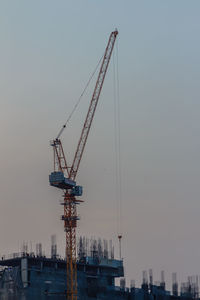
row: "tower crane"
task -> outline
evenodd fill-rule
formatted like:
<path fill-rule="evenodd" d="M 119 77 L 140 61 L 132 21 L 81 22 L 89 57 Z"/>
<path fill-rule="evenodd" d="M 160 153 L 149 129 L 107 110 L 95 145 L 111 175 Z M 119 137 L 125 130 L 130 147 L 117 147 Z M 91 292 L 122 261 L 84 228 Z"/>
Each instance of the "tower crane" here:
<path fill-rule="evenodd" d="M 77 300 L 77 276 L 76 253 L 76 228 L 78 219 L 76 205 L 83 201 L 76 198 L 82 195 L 82 187 L 78 185 L 77 186 L 75 181 L 88 136 L 94 116 L 97 105 L 107 70 L 112 53 L 115 42 L 118 32 L 116 29 L 115 31 L 111 32 L 102 62 L 92 97 L 78 144 L 73 161 L 71 166 L 68 165 L 62 144 L 60 137 L 66 125 L 63 126 L 58 135 L 51 143 L 54 155 L 54 171 L 49 176 L 50 185 L 58 188 L 64 190 L 64 199 L 63 203 L 64 209 L 64 213 L 61 218 L 64 222 L 64 228 L 66 235 L 66 246 L 65 251 L 66 257 L 67 277 L 67 300 Z"/>

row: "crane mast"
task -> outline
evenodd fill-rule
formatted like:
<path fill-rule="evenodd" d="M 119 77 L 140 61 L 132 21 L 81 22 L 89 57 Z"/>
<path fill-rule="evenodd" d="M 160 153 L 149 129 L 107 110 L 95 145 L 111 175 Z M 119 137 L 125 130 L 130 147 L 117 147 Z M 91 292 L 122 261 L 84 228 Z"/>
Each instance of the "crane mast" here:
<path fill-rule="evenodd" d="M 111 32 L 100 69 L 95 87 L 81 134 L 75 154 L 73 162 L 71 167 L 68 166 L 67 162 L 61 141 L 59 137 L 66 125 L 64 125 L 57 138 L 50 143 L 53 147 L 54 155 L 54 172 L 51 173 L 49 177 L 50 185 L 62 189 L 64 192 L 64 199 L 63 203 L 64 209 L 64 213 L 61 218 L 64 222 L 64 227 L 66 234 L 66 250 L 65 248 L 67 271 L 67 300 L 77 300 L 77 279 L 76 256 L 76 231 L 78 216 L 76 206 L 83 200 L 79 200 L 75 197 L 82 195 L 82 187 L 77 185 L 75 181 L 88 136 L 94 116 L 97 105 L 104 81 L 107 70 L 112 53 L 115 42 L 118 32 L 116 29 L 115 31 Z"/>

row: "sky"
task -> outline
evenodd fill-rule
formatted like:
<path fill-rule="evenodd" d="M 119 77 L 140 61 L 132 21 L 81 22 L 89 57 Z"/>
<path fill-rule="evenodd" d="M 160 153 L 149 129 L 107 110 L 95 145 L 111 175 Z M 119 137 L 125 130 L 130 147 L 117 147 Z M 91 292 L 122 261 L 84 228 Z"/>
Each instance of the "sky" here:
<path fill-rule="evenodd" d="M 156 0 L 137 0 L 114 1 L 98 0 L 55 1 L 49 0 L 21 1 L 1 0 L 0 5 L 0 35 L 1 39 L 0 60 L 0 134 L 1 138 L 0 155 L 0 254 L 6 254 L 20 251 L 23 241 L 35 248 L 35 243 L 42 242 L 46 254 L 50 253 L 51 235 L 56 233 L 59 253 L 63 254 L 65 241 L 63 224 L 60 218 L 62 207 L 59 203 L 63 194 L 58 190 L 49 186 L 48 176 L 53 169 L 53 155 L 49 141 L 56 137 L 59 130 L 68 117 L 105 49 L 110 32 L 116 28 L 119 30 L 118 41 L 119 82 L 120 98 L 121 168 L 122 188 L 121 211 L 122 251 L 128 286 L 130 279 L 135 279 L 137 287 L 141 282 L 143 270 L 154 269 L 154 280 L 160 280 L 160 270 L 165 270 L 168 287 L 170 288 L 172 272 L 177 272 L 178 281 L 185 281 L 188 275 L 200 275 L 200 242 L 199 238 L 200 184 L 200 144 L 199 140 L 200 122 L 199 83 L 200 76 L 199 1 L 171 0 L 166 1 Z M 115 246 L 116 257 L 119 256 L 117 237 L 117 224 L 118 206 L 116 196 L 117 187 L 116 182 L 114 114 L 113 62 L 111 60 L 76 182 L 84 187 L 83 202 L 78 208 L 80 219 L 76 234 L 112 239 Z M 95 78 L 68 126 L 62 136 L 63 145 L 68 160 L 72 161 L 74 153 L 95 83 Z"/>

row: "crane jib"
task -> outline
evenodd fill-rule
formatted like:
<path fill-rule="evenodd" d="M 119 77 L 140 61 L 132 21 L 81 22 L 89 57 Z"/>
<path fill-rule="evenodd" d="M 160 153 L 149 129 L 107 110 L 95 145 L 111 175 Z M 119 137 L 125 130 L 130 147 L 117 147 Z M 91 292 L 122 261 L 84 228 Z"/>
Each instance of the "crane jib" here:
<path fill-rule="evenodd" d="M 101 91 L 104 81 L 107 70 L 112 53 L 114 45 L 118 32 L 117 30 L 113 32 L 112 32 L 109 39 L 108 44 L 106 48 L 104 56 L 99 73 L 96 84 L 90 104 L 88 111 L 79 141 L 75 155 L 70 172 L 69 177 L 69 178 L 74 180 L 75 179 L 83 153 L 87 139 L 93 119 L 97 105 Z"/>

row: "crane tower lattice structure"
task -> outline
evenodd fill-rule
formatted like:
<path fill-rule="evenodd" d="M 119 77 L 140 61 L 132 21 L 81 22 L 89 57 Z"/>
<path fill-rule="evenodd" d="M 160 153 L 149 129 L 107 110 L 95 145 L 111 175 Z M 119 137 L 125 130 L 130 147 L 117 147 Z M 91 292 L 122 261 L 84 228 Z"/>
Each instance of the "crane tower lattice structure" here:
<path fill-rule="evenodd" d="M 69 166 L 67 162 L 60 137 L 65 127 L 65 124 L 59 133 L 58 137 L 51 142 L 54 151 L 54 172 L 51 173 L 49 177 L 50 185 L 62 189 L 64 192 L 64 199 L 63 203 L 64 209 L 64 215 L 61 217 L 64 222 L 64 227 L 66 235 L 66 254 L 67 276 L 67 300 L 77 300 L 77 279 L 76 256 L 76 233 L 77 221 L 78 219 L 76 205 L 83 201 L 75 198 L 82 195 L 82 187 L 77 185 L 75 181 L 88 136 L 94 116 L 97 105 L 107 70 L 112 53 L 115 42 L 118 32 L 116 29 L 115 31 L 111 32 L 100 69 L 95 87 L 81 134 L 73 161 L 72 166 Z"/>

